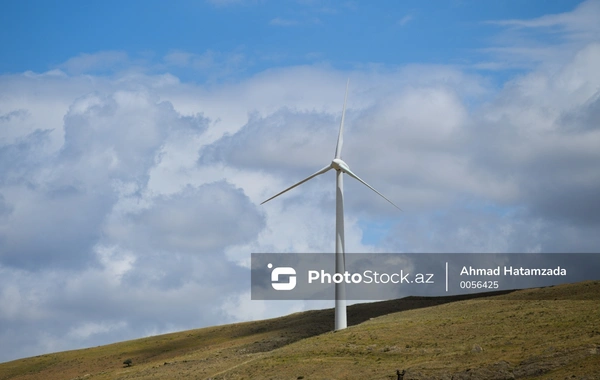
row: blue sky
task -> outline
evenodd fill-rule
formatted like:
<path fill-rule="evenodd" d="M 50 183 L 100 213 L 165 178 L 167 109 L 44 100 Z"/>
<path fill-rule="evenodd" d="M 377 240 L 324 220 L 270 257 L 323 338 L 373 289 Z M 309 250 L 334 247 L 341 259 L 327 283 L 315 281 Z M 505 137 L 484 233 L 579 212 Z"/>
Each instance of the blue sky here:
<path fill-rule="evenodd" d="M 570 1 L 531 2 L 507 1 L 491 2 L 469 1 L 381 1 L 375 2 L 291 1 L 219 2 L 181 1 L 173 3 L 150 1 L 142 3 L 113 1 L 99 2 L 64 1 L 57 4 L 44 1 L 11 1 L 6 4 L 0 20 L 5 31 L 0 38 L 2 50 L 7 56 L 0 64 L 0 72 L 43 71 L 52 69 L 80 54 L 102 51 L 119 51 L 157 64 L 166 55 L 175 51 L 203 54 L 209 51 L 225 55 L 241 54 L 246 62 L 238 66 L 237 77 L 261 71 L 270 67 L 325 62 L 339 69 L 368 64 L 398 65 L 409 63 L 426 63 L 468 65 L 483 60 L 481 49 L 493 43 L 499 28 L 485 21 L 509 19 L 525 19 L 571 10 L 576 2 Z M 188 79 L 195 80 L 192 73 Z"/>
<path fill-rule="evenodd" d="M 311 308 L 333 307 L 331 302 L 267 302 L 250 300 L 248 260 L 251 252 L 332 252 L 334 248 L 334 175 L 328 173 L 262 206 L 260 202 L 328 164 L 334 153 L 346 81 L 350 77 L 343 158 L 354 172 L 403 209 L 401 213 L 357 182 L 345 180 L 346 246 L 349 252 L 600 252 L 600 184 L 600 1 L 324 1 L 213 0 L 209 1 L 85 2 L 5 1 L 0 8 L 0 317 L 0 361 L 205 326 L 277 316 Z"/>

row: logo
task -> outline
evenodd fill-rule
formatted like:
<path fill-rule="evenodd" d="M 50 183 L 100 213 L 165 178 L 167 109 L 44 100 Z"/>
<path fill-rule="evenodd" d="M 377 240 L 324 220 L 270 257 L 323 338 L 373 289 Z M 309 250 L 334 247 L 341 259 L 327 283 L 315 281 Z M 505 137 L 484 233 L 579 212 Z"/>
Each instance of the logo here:
<path fill-rule="evenodd" d="M 290 267 L 276 267 L 271 274 L 271 280 L 273 289 L 278 290 L 291 290 L 295 288 L 296 284 L 296 272 L 294 268 Z M 289 276 L 288 282 L 279 282 L 279 276 Z M 270 262 L 267 266 L 270 270 L 273 266 Z"/>

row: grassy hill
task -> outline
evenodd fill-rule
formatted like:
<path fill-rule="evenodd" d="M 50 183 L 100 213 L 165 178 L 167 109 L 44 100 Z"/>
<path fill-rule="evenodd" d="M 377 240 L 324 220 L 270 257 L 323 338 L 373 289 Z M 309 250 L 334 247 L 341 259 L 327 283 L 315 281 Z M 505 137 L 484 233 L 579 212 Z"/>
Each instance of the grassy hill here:
<path fill-rule="evenodd" d="M 355 305 L 348 307 L 349 329 L 332 333 L 333 310 L 308 311 L 274 319 L 205 328 L 117 343 L 99 347 L 43 355 L 0 364 L 0 379 L 323 379 L 396 379 L 396 369 L 406 371 L 403 379 L 600 379 L 600 280 L 546 288 L 451 297 L 410 297 L 398 300 Z M 130 358 L 133 366 L 123 366 L 123 361 Z"/>

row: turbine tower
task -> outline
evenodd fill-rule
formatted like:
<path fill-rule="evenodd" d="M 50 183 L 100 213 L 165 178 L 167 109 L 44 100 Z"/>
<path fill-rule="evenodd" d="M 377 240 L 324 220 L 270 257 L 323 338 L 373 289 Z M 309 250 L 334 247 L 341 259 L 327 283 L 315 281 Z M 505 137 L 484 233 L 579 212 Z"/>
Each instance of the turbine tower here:
<path fill-rule="evenodd" d="M 332 169 L 336 169 L 336 229 L 335 252 L 335 272 L 343 275 L 345 272 L 345 243 L 344 236 L 343 175 L 344 173 L 355 179 L 363 184 L 400 210 L 400 208 L 352 172 L 346 163 L 342 160 L 341 156 L 343 144 L 343 129 L 349 82 L 348 78 L 340 127 L 334 159 L 329 165 L 290 187 L 262 202 L 261 205 L 298 186 L 317 176 L 322 174 Z M 347 325 L 346 303 L 345 282 L 335 283 L 335 331 L 345 329 Z"/>

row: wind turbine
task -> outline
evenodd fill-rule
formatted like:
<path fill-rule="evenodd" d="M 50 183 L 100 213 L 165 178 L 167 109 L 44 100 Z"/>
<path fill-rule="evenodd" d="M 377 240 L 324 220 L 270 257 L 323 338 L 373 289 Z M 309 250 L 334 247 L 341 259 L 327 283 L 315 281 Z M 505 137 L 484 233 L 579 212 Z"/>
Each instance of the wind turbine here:
<path fill-rule="evenodd" d="M 342 160 L 341 156 L 343 144 L 343 129 L 349 82 L 348 78 L 340 127 L 335 154 L 334 158 L 330 164 L 313 174 L 299 182 L 262 202 L 261 205 L 298 186 L 306 182 L 315 177 L 325 173 L 332 169 L 336 170 L 336 224 L 335 269 L 336 273 L 345 274 L 345 250 L 344 227 L 343 184 L 343 175 L 344 173 L 355 179 L 363 184 L 400 210 L 400 208 L 352 172 L 346 163 Z M 346 300 L 345 282 L 335 283 L 335 331 L 347 328 Z"/>

